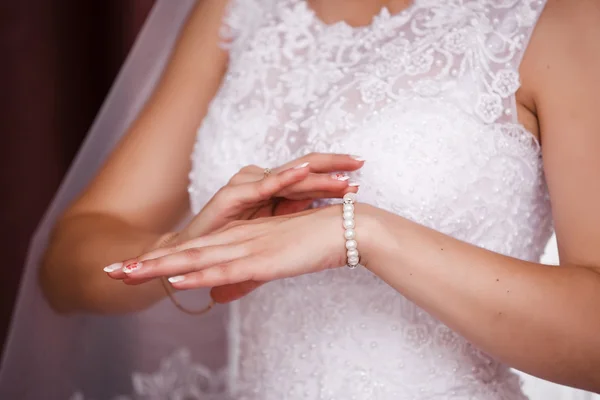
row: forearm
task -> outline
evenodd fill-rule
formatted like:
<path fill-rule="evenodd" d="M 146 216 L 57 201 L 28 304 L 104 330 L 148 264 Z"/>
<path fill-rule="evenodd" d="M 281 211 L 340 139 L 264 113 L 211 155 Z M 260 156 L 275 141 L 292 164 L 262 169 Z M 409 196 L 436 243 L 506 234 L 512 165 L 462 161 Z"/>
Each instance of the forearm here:
<path fill-rule="evenodd" d="M 531 263 L 504 256 L 470 245 L 381 210 L 364 205 L 365 218 L 364 222 L 368 230 L 364 240 L 359 241 L 369 269 L 405 296 L 435 316 L 479 347 L 518 369 L 551 380 L 600 392 L 600 274 L 592 268 L 580 267 L 554 267 Z M 357 225 L 361 227 L 360 210 L 357 214 Z"/>
<path fill-rule="evenodd" d="M 144 309 L 164 297 L 164 292 L 159 281 L 155 280 L 136 286 L 129 286 L 109 278 L 103 270 L 104 266 L 139 255 L 160 238 L 160 234 L 137 229 L 116 218 L 105 215 L 92 214 L 70 217 L 60 222 L 55 229 L 40 271 L 40 283 L 49 302 L 57 311 L 66 313 L 81 311 L 106 314 L 114 314 L 130 312 Z"/>

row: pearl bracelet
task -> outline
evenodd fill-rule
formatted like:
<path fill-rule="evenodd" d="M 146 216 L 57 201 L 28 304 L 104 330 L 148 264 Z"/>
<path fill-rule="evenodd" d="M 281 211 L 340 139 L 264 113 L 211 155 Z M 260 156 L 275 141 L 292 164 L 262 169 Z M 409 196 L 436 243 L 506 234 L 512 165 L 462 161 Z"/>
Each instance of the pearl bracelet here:
<path fill-rule="evenodd" d="M 343 226 L 345 229 L 344 236 L 346 240 L 347 258 L 347 266 L 351 269 L 353 269 L 360 265 L 359 262 L 360 260 L 357 248 L 354 214 L 354 204 L 356 197 L 356 193 L 346 193 L 343 198 Z"/>

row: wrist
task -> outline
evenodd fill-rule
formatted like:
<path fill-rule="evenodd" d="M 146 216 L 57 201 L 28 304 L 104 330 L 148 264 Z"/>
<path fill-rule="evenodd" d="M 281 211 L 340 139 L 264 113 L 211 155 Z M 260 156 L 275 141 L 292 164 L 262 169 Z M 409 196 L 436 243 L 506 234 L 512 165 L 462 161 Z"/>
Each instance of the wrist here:
<path fill-rule="evenodd" d="M 382 214 L 386 213 L 378 208 L 365 203 L 355 203 L 355 224 L 356 238 L 358 245 L 358 249 L 360 256 L 360 264 L 367 268 L 372 263 L 374 256 L 378 252 L 378 248 L 381 247 L 380 243 L 383 238 L 384 227 L 383 224 L 384 219 Z"/>
<path fill-rule="evenodd" d="M 359 264 L 366 267 L 372 262 L 374 255 L 378 253 L 381 246 L 380 242 L 383 238 L 384 227 L 383 224 L 385 220 L 386 212 L 376 207 L 363 203 L 356 202 L 354 206 L 355 238 L 359 255 Z M 334 254 L 334 262 L 335 266 L 343 266 L 347 265 L 348 258 L 346 245 L 345 228 L 343 225 L 343 204 L 328 207 L 325 211 L 328 215 L 332 229 L 325 230 L 332 247 L 332 254 Z"/>

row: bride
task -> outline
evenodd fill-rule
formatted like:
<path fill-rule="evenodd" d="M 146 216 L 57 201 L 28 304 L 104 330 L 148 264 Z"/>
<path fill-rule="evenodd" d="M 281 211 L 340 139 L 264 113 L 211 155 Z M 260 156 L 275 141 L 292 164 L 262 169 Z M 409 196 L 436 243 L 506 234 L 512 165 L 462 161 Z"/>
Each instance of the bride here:
<path fill-rule="evenodd" d="M 272 400 L 525 399 L 515 368 L 547 380 L 591 391 L 600 392 L 600 176 L 600 113 L 594 108 L 599 99 L 600 8 L 592 1 L 482 0 L 351 0 L 190 0 L 159 2 L 64 186 L 35 238 L 0 377 L 0 397 L 8 399 L 204 399 Z M 554 227 L 560 247 L 560 268 L 538 263 Z M 124 135 L 104 162 L 104 157 L 122 131 Z"/>

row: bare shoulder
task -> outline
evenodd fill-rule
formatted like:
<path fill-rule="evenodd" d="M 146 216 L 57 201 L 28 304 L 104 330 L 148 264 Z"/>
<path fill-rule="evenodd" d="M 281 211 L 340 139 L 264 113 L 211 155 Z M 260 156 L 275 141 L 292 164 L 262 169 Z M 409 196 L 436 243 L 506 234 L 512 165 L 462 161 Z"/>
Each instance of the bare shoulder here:
<path fill-rule="evenodd" d="M 539 114 L 547 102 L 552 100 L 547 97 L 559 91 L 570 92 L 577 89 L 576 84 L 591 84 L 590 79 L 597 79 L 598 69 L 600 65 L 600 2 L 596 0 L 548 0 L 545 8 L 534 31 L 528 48 L 525 54 L 521 68 L 521 75 L 523 83 L 523 102 L 540 118 Z"/>
<path fill-rule="evenodd" d="M 521 67 L 522 82 L 526 100 L 530 100 L 539 124 L 542 149 L 544 170 L 552 203 L 553 215 L 562 263 L 577 265 L 600 265 L 600 253 L 597 248 L 600 237 L 600 211 L 597 206 L 600 202 L 600 181 L 597 176 L 600 169 L 600 137 L 598 129 L 600 125 L 600 77 L 600 2 L 596 0 L 549 0 L 534 32 Z"/>

